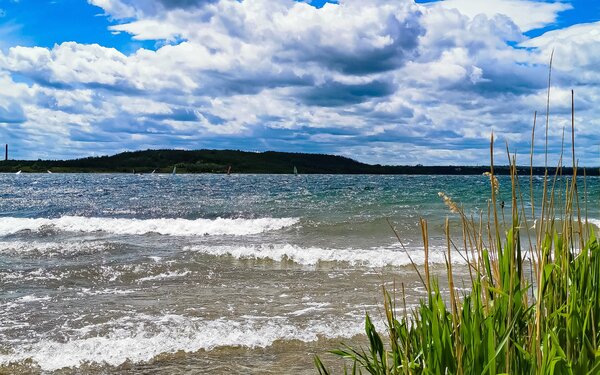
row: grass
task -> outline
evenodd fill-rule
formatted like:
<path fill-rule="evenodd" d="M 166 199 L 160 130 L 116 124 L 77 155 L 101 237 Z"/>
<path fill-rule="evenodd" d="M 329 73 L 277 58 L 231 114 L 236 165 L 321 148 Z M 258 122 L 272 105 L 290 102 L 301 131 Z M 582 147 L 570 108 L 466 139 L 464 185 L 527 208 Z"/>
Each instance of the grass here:
<path fill-rule="evenodd" d="M 475 217 L 465 212 L 460 205 L 444 194 L 439 194 L 452 213 L 460 218 L 460 242 L 456 243 L 447 218 L 445 228 L 447 246 L 446 261 L 449 293 L 441 293 L 437 278 L 431 276 L 427 260 L 429 256 L 427 222 L 421 219 L 425 258 L 423 273 L 413 264 L 427 291 L 427 296 L 415 309 L 398 308 L 390 292 L 383 289 L 386 332 L 378 332 L 368 314 L 365 320 L 365 330 L 369 345 L 365 348 L 345 346 L 330 352 L 344 360 L 344 373 L 365 374 L 600 374 L 600 245 L 594 232 L 594 227 L 587 222 L 587 209 L 580 203 L 587 193 L 585 184 L 582 192 L 578 184 L 574 142 L 574 116 L 572 116 L 572 176 L 561 176 L 561 167 L 557 168 L 554 175 L 544 174 L 542 200 L 535 202 L 533 191 L 533 174 L 524 179 L 517 174 L 516 158 L 507 151 L 511 172 L 511 213 L 508 223 L 499 218 L 498 182 L 494 173 L 493 135 L 491 140 L 490 196 L 488 209 Z M 467 263 L 469 272 L 469 291 L 458 292 L 454 285 L 451 250 L 458 251 Z M 318 356 L 314 361 L 320 375 L 331 373 Z M 529 199 L 524 198 L 522 185 L 529 183 Z M 401 294 L 404 300 L 403 284 Z"/>

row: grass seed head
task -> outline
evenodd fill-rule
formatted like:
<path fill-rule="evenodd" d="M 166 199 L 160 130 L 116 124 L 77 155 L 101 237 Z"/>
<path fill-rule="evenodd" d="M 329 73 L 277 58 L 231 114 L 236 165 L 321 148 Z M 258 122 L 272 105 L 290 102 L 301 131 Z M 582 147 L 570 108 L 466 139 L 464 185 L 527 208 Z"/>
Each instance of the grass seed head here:
<path fill-rule="evenodd" d="M 496 194 L 497 193 L 499 192 L 499 183 L 497 177 L 489 172 L 485 172 L 482 174 L 489 177 L 493 187 L 493 188 Z"/>
<path fill-rule="evenodd" d="M 449 208 L 451 212 L 455 213 L 459 213 L 460 212 L 460 208 L 459 207 L 449 196 L 442 192 L 438 192 L 438 195 L 442 198 L 445 205 Z"/>

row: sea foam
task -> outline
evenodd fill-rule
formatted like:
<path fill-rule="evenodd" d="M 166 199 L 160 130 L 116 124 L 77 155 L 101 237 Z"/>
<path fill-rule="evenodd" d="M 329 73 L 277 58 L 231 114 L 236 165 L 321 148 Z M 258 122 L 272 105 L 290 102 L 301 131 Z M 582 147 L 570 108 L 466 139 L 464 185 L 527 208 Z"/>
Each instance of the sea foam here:
<path fill-rule="evenodd" d="M 77 367 L 84 363 L 95 363 L 116 366 L 128 361 L 137 362 L 148 361 L 160 354 L 182 351 L 193 352 L 227 346 L 241 346 L 251 348 L 271 346 L 276 340 L 298 340 L 306 342 L 317 341 L 320 337 L 331 338 L 351 337 L 362 333 L 361 316 L 354 320 L 311 321 L 305 326 L 299 326 L 286 319 L 261 319 L 231 320 L 227 319 L 205 320 L 177 315 L 166 315 L 132 323 L 122 319 L 113 322 L 113 327 L 108 334 L 100 336 L 86 329 L 81 330 L 85 337 L 73 338 L 65 342 L 46 340 L 17 347 L 13 353 L 0 355 L 0 363 L 5 365 L 30 359 L 44 371 L 53 371 L 67 367 Z"/>
<path fill-rule="evenodd" d="M 304 247 L 288 244 L 275 245 L 237 246 L 185 246 L 184 250 L 216 256 L 229 256 L 239 259 L 248 259 L 271 260 L 280 262 L 285 260 L 308 266 L 312 266 L 322 262 L 341 262 L 353 265 L 371 267 L 396 266 L 405 266 L 411 264 L 411 260 L 417 264 L 424 264 L 424 249 L 408 249 L 408 253 L 399 248 L 395 249 L 390 248 L 354 249 L 333 249 L 314 247 Z M 434 248 L 430 247 L 429 262 L 433 264 L 445 264 L 444 250 L 440 248 Z M 464 259 L 457 253 L 452 252 L 452 263 L 463 263 Z"/>
<path fill-rule="evenodd" d="M 0 253 L 31 253 L 49 256 L 61 255 L 90 254 L 104 251 L 110 248 L 111 244 L 104 242 L 79 241 L 67 242 L 51 242 L 29 241 L 0 241 Z"/>
<path fill-rule="evenodd" d="M 51 230 L 73 232 L 104 232 L 113 234 L 136 235 L 155 233 L 163 235 L 182 236 L 225 235 L 246 235 L 257 234 L 268 231 L 278 230 L 298 223 L 299 219 L 295 218 L 268 218 L 246 219 L 241 218 L 231 219 L 222 218 L 212 219 L 197 219 L 193 220 L 183 219 L 138 219 L 65 216 L 58 218 L 51 219 L 43 218 L 22 218 L 8 217 L 0 218 L 0 236 L 10 235 L 22 231 L 34 231 Z"/>

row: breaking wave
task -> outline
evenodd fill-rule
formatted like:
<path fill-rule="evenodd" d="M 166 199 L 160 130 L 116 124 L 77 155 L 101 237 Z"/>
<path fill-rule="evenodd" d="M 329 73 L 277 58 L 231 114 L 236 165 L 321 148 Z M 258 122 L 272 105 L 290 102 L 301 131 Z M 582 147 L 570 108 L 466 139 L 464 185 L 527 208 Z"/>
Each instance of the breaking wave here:
<path fill-rule="evenodd" d="M 51 242 L 29 241 L 0 241 L 0 254 L 4 253 L 27 254 L 37 254 L 50 256 L 61 255 L 71 255 L 90 254 L 104 251 L 111 248 L 112 244 L 104 242 L 79 241 L 67 242 Z"/>
<path fill-rule="evenodd" d="M 38 218 L 20 218 L 8 217 L 0 218 L 0 236 L 10 235 L 23 231 L 36 231 L 51 230 L 71 232 L 104 232 L 113 234 L 132 235 L 138 235 L 152 233 L 175 236 L 231 235 L 246 235 L 257 234 L 269 231 L 277 230 L 297 224 L 300 219 L 294 218 L 268 218 L 246 219 L 239 218 L 233 219 L 220 218 L 214 219 L 197 219 L 193 220 L 183 219 L 140 219 L 108 218 L 69 216 L 64 216 L 56 219 Z"/>
<path fill-rule="evenodd" d="M 227 346 L 239 346 L 251 348 L 266 347 L 278 340 L 299 340 L 305 342 L 315 341 L 321 338 L 347 338 L 363 333 L 359 320 L 312 321 L 304 326 L 296 326 L 286 319 L 248 319 L 240 321 L 225 319 L 205 320 L 177 315 L 167 315 L 160 317 L 143 317 L 132 323 L 128 317 L 110 323 L 113 327 L 108 334 L 99 336 L 96 332 L 97 327 L 84 327 L 80 332 L 80 337 L 61 342 L 50 340 L 43 340 L 33 344 L 27 344 L 19 347 L 12 353 L 0 355 L 0 366 L 31 360 L 44 371 L 53 371 L 67 367 L 77 367 L 85 363 L 95 363 L 117 366 L 127 361 L 137 362 L 148 361 L 160 354 L 175 353 L 179 351 L 193 352 Z"/>
<path fill-rule="evenodd" d="M 343 262 L 351 265 L 371 267 L 396 266 L 405 266 L 411 264 L 411 259 L 417 264 L 424 264 L 424 251 L 420 249 L 409 249 L 410 258 L 402 249 L 383 248 L 363 249 L 330 249 L 314 247 L 301 247 L 289 244 L 276 245 L 234 246 L 186 246 L 183 250 L 218 256 L 229 256 L 239 259 L 248 259 L 271 260 L 280 262 L 285 260 L 308 266 L 316 265 L 321 262 Z M 430 248 L 429 263 L 436 264 L 445 264 L 444 249 Z M 463 257 L 453 251 L 452 262 L 457 263 L 464 263 Z"/>

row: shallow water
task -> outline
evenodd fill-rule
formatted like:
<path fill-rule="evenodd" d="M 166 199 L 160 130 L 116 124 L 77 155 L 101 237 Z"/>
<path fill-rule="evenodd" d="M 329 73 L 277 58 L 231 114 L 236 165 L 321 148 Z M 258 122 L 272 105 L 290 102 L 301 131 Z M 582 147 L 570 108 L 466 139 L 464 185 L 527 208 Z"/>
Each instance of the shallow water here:
<path fill-rule="evenodd" d="M 386 220 L 393 224 L 414 261 L 423 263 L 418 222 L 421 215 L 429 221 L 434 272 L 445 276 L 442 226 L 446 215 L 455 220 L 436 194 L 442 190 L 474 213 L 487 210 L 489 181 L 483 176 L 404 176 L 140 175 L 20 175 L 0 175 L 0 372 L 117 373 L 313 373 L 312 356 L 348 340 L 360 342 L 365 311 L 379 320 L 380 285 L 404 284 L 409 307 L 424 295 L 422 286 Z M 588 180 L 588 216 L 597 222 L 600 193 L 598 178 Z M 509 202 L 507 178 L 500 178 L 501 200 Z M 466 271 L 459 256 L 453 256 L 459 278 Z M 542 181 L 536 177 L 536 195 Z"/>

